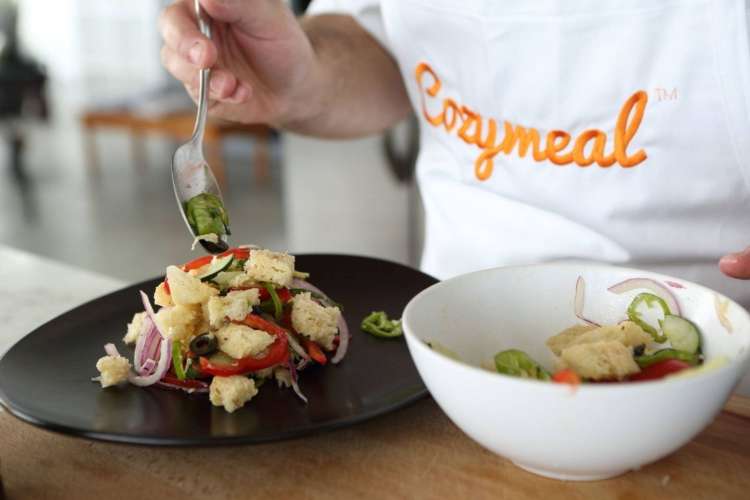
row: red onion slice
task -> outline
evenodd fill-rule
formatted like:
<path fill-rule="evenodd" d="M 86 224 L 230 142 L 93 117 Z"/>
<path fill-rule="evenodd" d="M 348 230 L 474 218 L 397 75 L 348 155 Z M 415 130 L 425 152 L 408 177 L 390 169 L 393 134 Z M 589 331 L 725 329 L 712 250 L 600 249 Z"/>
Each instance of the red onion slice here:
<path fill-rule="evenodd" d="M 155 368 L 157 364 L 155 360 L 153 359 L 149 359 L 143 364 L 142 369 L 139 373 L 142 375 L 148 375 L 152 373 Z"/>
<path fill-rule="evenodd" d="M 715 295 L 714 306 L 715 304 L 715 311 L 720 324 L 724 327 L 727 332 L 731 334 L 733 331 L 733 326 L 727 315 L 729 304 L 729 300 L 727 299 L 722 300 L 719 295 Z"/>
<path fill-rule="evenodd" d="M 301 357 L 303 361 L 309 361 L 310 357 L 302 346 L 296 339 L 292 334 L 287 331 L 287 336 L 289 344 L 293 351 Z"/>
<path fill-rule="evenodd" d="M 201 387 L 186 387 L 161 381 L 157 381 L 154 385 L 160 387 L 175 390 L 180 390 L 190 394 L 195 393 L 208 393 L 210 388 L 208 383 L 201 382 Z"/>
<path fill-rule="evenodd" d="M 316 287 L 308 282 L 304 280 L 298 279 L 293 279 L 291 283 L 291 288 L 300 288 L 320 295 L 324 297 L 330 301 L 330 299 L 326 294 Z"/>
<path fill-rule="evenodd" d="M 584 305 L 585 289 L 585 282 L 582 276 L 578 276 L 576 283 L 575 292 L 574 307 L 575 315 L 580 319 L 586 323 L 592 326 L 599 327 L 599 324 L 586 318 L 583 314 Z"/>
<path fill-rule="evenodd" d="M 350 334 L 348 326 L 343 314 L 341 314 L 338 319 L 339 339 L 339 343 L 336 351 L 331 361 L 333 364 L 337 364 L 343 359 L 347 352 L 350 338 Z"/>
<path fill-rule="evenodd" d="M 143 305 L 151 324 L 139 352 L 137 344 L 136 350 L 140 356 L 134 356 L 134 367 L 138 375 L 131 375 L 130 380 L 134 385 L 144 386 L 151 385 L 162 378 L 168 369 L 171 358 L 171 342 L 163 334 L 158 327 L 155 316 L 155 314 L 148 297 L 142 290 L 140 293 Z M 153 371 L 143 369 L 149 360 L 156 360 L 159 353 L 158 362 Z M 165 348 L 168 350 L 165 355 Z"/>
<path fill-rule="evenodd" d="M 104 345 L 104 349 L 106 353 L 108 356 L 119 357 L 120 355 L 115 345 L 111 343 L 108 343 Z"/>
<path fill-rule="evenodd" d="M 291 284 L 291 288 L 296 288 L 303 289 L 318 295 L 322 297 L 330 305 L 335 305 L 335 301 L 334 301 L 324 292 L 320 289 L 305 280 L 299 279 L 294 279 Z M 312 298 L 319 303 L 321 302 L 315 297 Z"/>
<path fill-rule="evenodd" d="M 148 315 L 144 321 L 144 327 L 147 323 L 148 329 L 139 336 L 134 353 L 134 370 L 144 376 L 144 367 L 148 360 L 155 360 L 158 353 L 159 345 L 161 340 L 161 336 L 157 328 Z M 149 370 L 148 374 L 152 373 Z"/>
<path fill-rule="evenodd" d="M 669 307 L 671 313 L 678 316 L 681 316 L 681 310 L 678 302 L 674 294 L 667 287 L 655 280 L 648 278 L 632 278 L 616 284 L 608 288 L 608 291 L 618 294 L 623 294 L 634 290 L 643 289 L 647 290 L 663 299 Z"/>
<path fill-rule="evenodd" d="M 171 352 L 172 342 L 168 339 L 162 339 L 161 341 L 159 357 L 157 365 L 153 373 L 149 375 L 135 375 L 131 373 L 129 376 L 129 381 L 133 384 L 139 386 L 150 386 L 162 379 L 167 372 L 169 368 L 171 360 Z"/>
<path fill-rule="evenodd" d="M 310 363 L 310 359 L 301 359 L 296 366 L 296 368 L 298 371 L 303 369 Z"/>
<path fill-rule="evenodd" d="M 148 315 L 147 315 L 142 324 L 136 343 L 133 357 L 134 369 L 140 373 L 142 366 L 142 356 L 148 333 L 153 323 Z"/>
<path fill-rule="evenodd" d="M 150 339 L 148 339 L 141 358 L 141 364 L 143 365 L 149 360 L 155 361 L 158 357 L 159 349 L 162 338 L 155 326 L 151 333 Z"/>
<path fill-rule="evenodd" d="M 683 289 L 686 287 L 680 283 L 673 281 L 665 281 L 665 283 L 669 286 L 673 288 Z"/>
<path fill-rule="evenodd" d="M 287 363 L 287 366 L 290 372 L 291 384 L 293 389 L 297 396 L 307 404 L 308 400 L 301 391 L 297 381 L 298 377 L 297 376 L 297 372 L 293 362 L 292 362 L 290 357 Z"/>
<path fill-rule="evenodd" d="M 148 316 L 151 320 L 162 338 L 165 338 L 165 335 L 159 330 L 154 311 L 152 307 L 149 299 L 147 295 L 142 291 L 140 291 L 141 298 L 146 312 Z"/>

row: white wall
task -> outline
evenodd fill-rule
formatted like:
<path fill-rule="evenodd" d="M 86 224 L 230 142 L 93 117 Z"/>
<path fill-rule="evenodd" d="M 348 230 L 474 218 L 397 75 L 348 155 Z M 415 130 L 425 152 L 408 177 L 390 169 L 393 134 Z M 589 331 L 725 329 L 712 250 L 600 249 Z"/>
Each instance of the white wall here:
<path fill-rule="evenodd" d="M 159 14 L 166 1 L 154 0 L 19 0 L 19 35 L 23 50 L 44 64 L 47 68 L 51 77 L 59 83 L 68 83 L 107 79 L 113 80 L 120 79 L 131 81 L 140 85 L 157 84 L 167 81 L 167 74 L 160 66 L 159 53 L 161 45 L 157 24 Z"/>
<path fill-rule="evenodd" d="M 358 254 L 383 258 L 407 264 L 413 264 L 413 236 L 410 221 L 413 190 L 411 186 L 398 183 L 388 169 L 382 153 L 381 138 L 377 137 L 348 141 L 323 141 L 286 133 L 282 149 L 284 206 L 289 250 L 294 253 L 319 252 Z"/>

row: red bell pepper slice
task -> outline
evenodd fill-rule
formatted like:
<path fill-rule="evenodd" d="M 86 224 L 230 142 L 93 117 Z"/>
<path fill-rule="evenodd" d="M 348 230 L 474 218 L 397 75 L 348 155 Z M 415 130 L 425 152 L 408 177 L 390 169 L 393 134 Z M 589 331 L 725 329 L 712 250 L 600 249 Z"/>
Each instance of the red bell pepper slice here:
<path fill-rule="evenodd" d="M 683 361 L 675 359 L 668 359 L 651 365 L 643 369 L 641 372 L 631 375 L 627 380 L 634 381 L 640 381 L 657 380 L 666 377 L 666 376 L 692 367 L 691 365 Z"/>
<path fill-rule="evenodd" d="M 265 331 L 275 336 L 276 339 L 269 349 L 268 353 L 262 358 L 255 358 L 251 356 L 236 360 L 229 364 L 225 365 L 221 365 L 212 363 L 205 357 L 200 357 L 200 366 L 201 372 L 217 376 L 227 376 L 244 374 L 264 369 L 280 363 L 286 360 L 289 356 L 288 347 L 288 339 L 286 330 L 275 324 L 255 314 L 249 314 L 242 322 L 235 322 L 254 328 Z"/>
<path fill-rule="evenodd" d="M 327 358 L 321 348 L 314 342 L 308 339 L 303 340 L 306 351 L 313 360 L 322 365 L 325 365 L 327 362 Z"/>
<path fill-rule="evenodd" d="M 282 287 L 276 289 L 277 294 L 281 302 L 285 304 L 285 303 L 289 302 L 292 298 L 292 293 L 286 288 Z"/>
<path fill-rule="evenodd" d="M 183 265 L 182 268 L 183 271 L 187 272 L 191 270 L 198 269 L 208 264 L 212 261 L 213 257 L 212 255 L 207 255 L 195 259 Z"/>
<path fill-rule="evenodd" d="M 208 264 L 212 261 L 213 257 L 212 255 L 207 255 L 195 259 L 183 265 L 182 270 L 186 272 L 191 270 L 198 269 Z M 223 257 L 232 254 L 237 260 L 245 260 L 249 258 L 250 250 L 251 249 L 238 247 L 236 248 L 232 248 L 218 255 L 218 257 Z M 169 287 L 168 281 L 165 277 L 164 284 L 166 293 L 171 295 L 171 291 Z"/>
<path fill-rule="evenodd" d="M 580 385 L 581 381 L 580 377 L 572 370 L 568 369 L 564 369 L 559 371 L 552 375 L 552 381 L 559 383 L 563 383 L 575 386 Z"/>
<path fill-rule="evenodd" d="M 260 316 L 255 314 L 249 314 L 244 318 L 245 319 L 237 323 L 243 324 L 252 328 L 262 330 L 278 337 L 288 338 L 286 337 L 287 331 L 283 328 L 275 323 L 267 320 Z"/>
<path fill-rule="evenodd" d="M 216 376 L 221 376 L 225 377 L 235 375 L 241 375 L 271 367 L 284 361 L 289 357 L 288 346 L 288 340 L 285 334 L 284 336 L 278 336 L 266 355 L 262 358 L 255 358 L 250 356 L 236 360 L 229 364 L 215 364 L 211 362 L 205 357 L 200 357 L 200 368 L 201 372 Z"/>
<path fill-rule="evenodd" d="M 281 323 L 285 327 L 293 330 L 292 322 L 291 317 L 291 308 L 286 308 L 282 316 Z"/>
<path fill-rule="evenodd" d="M 182 266 L 183 271 L 188 271 L 200 268 L 208 264 L 212 261 L 213 257 L 212 255 L 207 255 L 195 259 L 187 263 Z M 244 260 L 249 258 L 250 249 L 237 247 L 238 248 L 232 248 L 218 255 L 218 257 L 222 257 L 232 254 L 237 260 Z"/>

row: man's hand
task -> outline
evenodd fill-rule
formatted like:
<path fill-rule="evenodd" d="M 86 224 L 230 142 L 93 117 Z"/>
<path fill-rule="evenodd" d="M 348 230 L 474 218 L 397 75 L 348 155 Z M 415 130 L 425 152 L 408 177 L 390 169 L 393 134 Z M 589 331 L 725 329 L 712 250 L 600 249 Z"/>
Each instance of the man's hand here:
<path fill-rule="evenodd" d="M 289 119 L 299 120 L 316 111 L 298 100 L 297 90 L 304 90 L 303 82 L 311 78 L 314 67 L 314 53 L 310 42 L 291 12 L 281 1 L 257 0 L 201 0 L 201 4 L 212 21 L 212 41 L 205 38 L 198 29 L 192 0 L 179 0 L 163 11 L 160 27 L 164 43 L 161 54 L 163 63 L 170 73 L 183 83 L 190 94 L 196 99 L 198 86 L 198 71 L 202 68 L 212 68 L 209 97 L 214 102 L 210 113 L 221 118 L 248 123 L 257 122 L 275 123 Z"/>
<path fill-rule="evenodd" d="M 383 130 L 407 115 L 410 109 L 403 82 L 395 62 L 388 52 L 351 17 L 342 15 L 324 15 L 305 18 L 301 24 L 282 0 L 200 0 L 206 14 L 212 21 L 212 41 L 205 38 L 198 30 L 192 0 L 178 0 L 164 11 L 159 24 L 163 38 L 162 61 L 170 73 L 183 83 L 195 100 L 197 94 L 199 68 L 212 68 L 209 94 L 211 115 L 224 119 L 246 123 L 266 123 L 307 134 L 329 137 L 354 137 Z"/>
<path fill-rule="evenodd" d="M 722 272 L 731 277 L 741 279 L 750 279 L 750 246 L 741 252 L 728 254 L 721 259 L 719 265 Z"/>

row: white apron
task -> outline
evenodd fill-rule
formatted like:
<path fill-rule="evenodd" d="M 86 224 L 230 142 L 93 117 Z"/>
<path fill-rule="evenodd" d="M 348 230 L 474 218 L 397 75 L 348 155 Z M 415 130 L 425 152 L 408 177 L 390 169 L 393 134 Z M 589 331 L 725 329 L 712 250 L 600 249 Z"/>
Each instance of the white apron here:
<path fill-rule="evenodd" d="M 427 213 L 423 270 L 441 278 L 488 267 L 565 259 L 594 260 L 663 272 L 708 285 L 750 306 L 750 283 L 725 278 L 717 269 L 720 256 L 750 245 L 750 54 L 745 0 L 544 0 L 519 2 L 492 0 L 318 0 L 310 12 L 337 11 L 353 14 L 396 57 L 421 126 L 422 147 L 417 166 L 418 181 Z"/>

